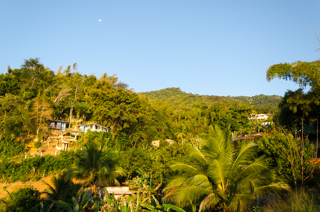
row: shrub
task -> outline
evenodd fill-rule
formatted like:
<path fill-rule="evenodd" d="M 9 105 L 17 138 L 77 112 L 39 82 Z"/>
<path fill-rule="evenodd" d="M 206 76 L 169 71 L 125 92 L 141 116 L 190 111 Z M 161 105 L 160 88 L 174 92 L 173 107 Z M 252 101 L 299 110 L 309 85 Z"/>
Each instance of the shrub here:
<path fill-rule="evenodd" d="M 39 205 L 41 201 L 40 192 L 36 189 L 32 187 L 24 187 L 26 188 L 21 188 L 15 192 L 11 192 L 10 196 L 7 196 L 7 199 L 5 200 L 7 204 L 6 205 L 5 211 L 13 211 L 26 212 L 35 211 L 35 206 Z"/>
<path fill-rule="evenodd" d="M 34 143 L 34 147 L 37 148 L 41 147 L 41 142 L 39 140 Z"/>

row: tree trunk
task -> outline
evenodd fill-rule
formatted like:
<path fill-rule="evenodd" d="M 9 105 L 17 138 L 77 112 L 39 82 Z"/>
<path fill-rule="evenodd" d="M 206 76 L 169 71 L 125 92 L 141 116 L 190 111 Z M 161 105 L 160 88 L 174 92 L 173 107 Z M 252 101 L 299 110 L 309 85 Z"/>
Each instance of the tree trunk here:
<path fill-rule="evenodd" d="M 319 123 L 319 119 L 317 116 L 317 139 L 316 152 L 316 159 L 318 155 L 319 142 L 318 144 L 318 133 Z"/>
<path fill-rule="evenodd" d="M 304 161 L 304 140 L 303 133 L 304 133 L 303 129 L 304 113 L 303 111 L 302 124 L 302 136 L 301 134 L 302 141 L 301 156 L 301 165 L 302 169 L 301 176 L 301 186 L 303 186 L 304 178 L 304 163 L 303 165 Z"/>
<path fill-rule="evenodd" d="M 72 120 L 73 106 L 73 102 L 70 109 L 69 118 L 69 128 L 71 128 L 72 124 Z"/>

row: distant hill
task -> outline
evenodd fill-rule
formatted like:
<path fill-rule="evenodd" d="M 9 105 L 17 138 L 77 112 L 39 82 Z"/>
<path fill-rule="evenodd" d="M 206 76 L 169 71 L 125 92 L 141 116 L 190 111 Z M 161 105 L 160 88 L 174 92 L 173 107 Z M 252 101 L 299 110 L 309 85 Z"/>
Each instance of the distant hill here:
<path fill-rule="evenodd" d="M 172 88 L 167 88 L 156 91 L 144 92 L 140 93 L 140 95 L 149 97 L 150 101 L 164 101 L 168 102 L 175 103 L 183 102 L 187 104 L 191 104 L 197 102 L 205 102 L 210 105 L 221 102 L 225 103 L 237 101 L 252 105 L 256 108 L 262 108 L 260 107 L 267 108 L 265 107 L 276 109 L 282 97 L 274 95 L 270 96 L 266 95 L 258 95 L 251 97 L 244 96 L 232 97 L 229 96 L 225 97 L 221 96 L 207 95 L 200 95 L 183 92 L 180 88 Z"/>

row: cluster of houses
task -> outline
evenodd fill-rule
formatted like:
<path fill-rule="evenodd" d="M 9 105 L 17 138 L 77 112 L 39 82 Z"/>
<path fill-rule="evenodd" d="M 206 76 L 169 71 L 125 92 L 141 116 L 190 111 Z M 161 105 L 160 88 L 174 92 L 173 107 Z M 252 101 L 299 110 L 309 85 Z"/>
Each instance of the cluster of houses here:
<path fill-rule="evenodd" d="M 90 131 L 101 132 L 109 132 L 109 128 L 95 123 L 78 124 L 74 126 L 71 130 L 68 129 L 69 125 L 70 124 L 66 121 L 58 120 L 52 120 L 48 122 L 48 128 L 52 130 L 56 130 L 62 134 L 59 136 L 52 136 L 48 138 L 56 139 L 57 142 L 56 147 L 57 150 L 64 150 L 64 151 L 69 148 L 69 142 L 72 141 L 76 141 L 77 137 L 81 135 L 81 133 L 87 133 L 90 129 Z M 265 121 L 269 119 L 270 119 L 270 115 L 264 114 L 250 114 L 249 120 L 258 122 L 263 126 L 269 126 L 271 122 Z M 160 140 L 155 140 L 151 142 L 151 146 L 158 147 L 160 146 Z M 64 136 L 63 137 L 63 133 L 67 133 L 67 132 L 76 137 Z M 165 140 L 171 145 L 174 141 L 169 139 Z M 58 143 L 60 142 L 61 144 Z"/>
<path fill-rule="evenodd" d="M 69 123 L 67 121 L 57 120 L 50 120 L 48 123 L 48 127 L 51 131 L 51 135 L 56 135 L 58 136 L 51 136 L 47 139 L 49 144 L 50 141 L 56 141 L 56 152 L 60 150 L 66 151 L 69 147 L 69 142 L 72 141 L 77 141 L 78 136 L 80 136 L 82 132 L 83 133 L 87 133 L 90 129 L 90 131 L 103 132 L 109 132 L 109 128 L 95 123 L 91 123 L 81 124 L 76 125 L 71 129 L 67 128 L 69 127 Z M 63 135 L 66 134 L 70 132 L 70 136 L 65 136 Z M 71 136 L 72 134 L 74 137 Z"/>
<path fill-rule="evenodd" d="M 89 123 L 85 124 L 82 124 L 74 126 L 75 127 L 71 130 L 74 131 L 86 133 L 89 129 L 91 131 L 103 132 L 107 132 L 109 131 L 108 127 L 96 124 L 97 123 Z M 60 132 L 64 132 L 68 129 L 67 128 L 69 125 L 67 121 L 55 120 L 50 120 L 48 124 L 48 128 L 54 130 L 59 130 Z"/>
<path fill-rule="evenodd" d="M 90 129 L 90 131 L 101 132 L 109 132 L 109 128 L 95 123 L 90 123 L 75 125 L 72 129 L 68 129 L 69 125 L 70 124 L 66 121 L 58 120 L 50 120 L 48 123 L 48 128 L 52 130 L 54 130 L 60 133 L 62 133 L 58 136 L 52 136 L 48 138 L 51 139 L 56 139 L 57 143 L 56 146 L 56 150 L 61 150 L 66 151 L 69 147 L 69 142 L 72 141 L 76 141 L 77 137 L 81 135 L 81 133 L 87 133 Z M 151 146 L 156 147 L 160 147 L 160 140 L 155 140 L 151 142 Z M 63 137 L 63 133 L 67 133 L 67 132 L 76 137 L 64 136 Z M 170 145 L 174 143 L 174 141 L 170 139 L 166 139 L 166 140 L 169 144 Z"/>

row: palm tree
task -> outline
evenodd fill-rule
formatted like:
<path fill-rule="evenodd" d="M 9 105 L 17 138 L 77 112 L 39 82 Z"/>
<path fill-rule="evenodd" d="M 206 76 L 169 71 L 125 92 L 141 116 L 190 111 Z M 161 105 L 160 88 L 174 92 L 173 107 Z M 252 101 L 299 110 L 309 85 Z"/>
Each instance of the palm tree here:
<path fill-rule="evenodd" d="M 277 179 L 265 160 L 264 156 L 256 157 L 258 149 L 257 145 L 252 142 L 242 144 L 237 152 L 231 140 L 231 137 L 228 131 L 224 132 L 220 130 L 216 125 L 210 129 L 208 138 L 201 140 L 199 148 L 195 147 L 190 151 L 189 156 L 190 161 L 187 163 L 175 163 L 172 168 L 180 172 L 179 176 L 175 178 L 169 183 L 165 189 L 166 195 L 163 200 L 175 202 L 179 207 L 193 206 L 191 207 L 199 206 L 199 211 L 210 208 L 222 211 L 243 211 L 254 198 L 267 192 L 275 192 L 290 188 L 287 184 Z"/>
<path fill-rule="evenodd" d="M 116 178 L 123 175 L 124 173 L 122 168 L 118 166 L 118 162 L 115 161 L 116 155 L 112 153 L 108 153 L 104 154 L 103 150 L 103 144 L 99 150 L 94 142 L 90 142 L 85 145 L 83 150 L 77 156 L 79 160 L 76 164 L 66 171 L 66 177 L 69 179 L 73 178 L 85 181 L 84 186 L 90 186 L 94 196 L 97 192 L 98 188 L 98 183 L 102 182 L 108 185 L 111 184 L 119 184 Z"/>
<path fill-rule="evenodd" d="M 42 192 L 47 195 L 49 201 L 56 200 L 56 201 L 61 200 L 70 203 L 72 203 L 72 197 L 77 195 L 78 192 L 82 185 L 73 183 L 70 179 L 66 179 L 64 175 L 62 174 L 58 176 L 59 177 L 53 176 L 51 179 L 51 183 L 44 182 L 44 184 L 48 186 L 48 187 L 45 192 Z"/>

